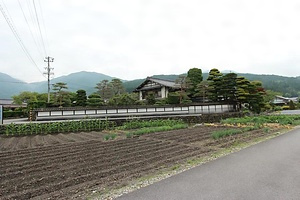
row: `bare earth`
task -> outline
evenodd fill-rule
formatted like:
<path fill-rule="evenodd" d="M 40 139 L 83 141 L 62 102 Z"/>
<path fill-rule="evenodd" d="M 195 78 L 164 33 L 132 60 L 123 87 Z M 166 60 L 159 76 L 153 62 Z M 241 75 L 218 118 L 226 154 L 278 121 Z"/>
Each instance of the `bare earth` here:
<path fill-rule="evenodd" d="M 261 130 L 253 131 L 246 133 L 217 140 L 211 139 L 211 133 L 215 130 L 221 130 L 225 127 L 201 126 L 200 127 L 149 134 L 138 137 L 130 138 L 118 136 L 116 140 L 108 141 L 103 141 L 103 133 L 91 132 L 93 133 L 78 133 L 47 135 L 42 135 L 19 137 L 0 137 L 0 199 L 85 199 L 95 191 L 101 192 L 109 188 L 111 189 L 123 186 L 136 179 L 159 171 L 177 164 L 183 163 L 192 158 L 200 158 L 214 153 L 223 148 L 229 147 L 238 142 L 247 142 L 259 137 L 264 137 L 273 133 L 271 132 L 267 133 Z"/>

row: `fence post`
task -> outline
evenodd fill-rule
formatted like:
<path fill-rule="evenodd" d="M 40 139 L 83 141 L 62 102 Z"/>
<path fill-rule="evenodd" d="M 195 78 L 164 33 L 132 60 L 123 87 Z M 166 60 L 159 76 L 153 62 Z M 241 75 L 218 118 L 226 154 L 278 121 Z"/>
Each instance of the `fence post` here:
<path fill-rule="evenodd" d="M 4 124 L 3 123 L 3 105 L 0 105 L 0 125 Z"/>

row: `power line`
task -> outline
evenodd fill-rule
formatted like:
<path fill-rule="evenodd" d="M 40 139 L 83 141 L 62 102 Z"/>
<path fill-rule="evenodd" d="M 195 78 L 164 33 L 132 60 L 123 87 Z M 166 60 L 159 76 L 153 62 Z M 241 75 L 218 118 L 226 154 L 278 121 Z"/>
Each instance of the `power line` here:
<path fill-rule="evenodd" d="M 41 38 L 42 43 L 45 55 L 47 55 L 47 53 L 44 41 L 43 36 L 41 29 L 38 15 L 36 7 L 35 0 L 33 0 L 34 9 L 37 22 L 39 31 Z"/>
<path fill-rule="evenodd" d="M 38 36 L 37 31 L 38 33 L 36 21 L 34 16 L 32 7 L 30 3 L 30 0 L 25 1 L 27 2 L 27 5 L 31 20 L 32 24 L 35 29 L 34 28 L 35 32 L 34 32 L 37 39 L 37 42 L 40 50 L 43 51 L 42 49 L 43 49 Z"/>
<path fill-rule="evenodd" d="M 28 50 L 24 44 L 14 25 L 12 18 L 7 15 L 2 5 L 0 3 L 0 9 L 7 23 L 14 35 L 18 42 L 21 47 L 21 48 L 25 54 L 32 63 L 39 71 L 42 75 L 43 75 L 42 71 L 39 69 L 36 63 L 30 54 Z M 6 7 L 3 1 L 2 1 L 4 6 Z M 6 10 L 8 10 L 7 7 Z"/>
<path fill-rule="evenodd" d="M 43 28 L 44 28 L 45 38 L 46 36 L 45 40 L 46 38 L 46 47 L 48 48 L 46 48 L 51 55 L 51 51 L 49 43 L 47 31 L 44 18 L 43 11 L 40 1 L 41 0 L 38 0 L 39 5 L 40 9 L 41 16 Z"/>
<path fill-rule="evenodd" d="M 20 0 L 18 0 L 19 5 L 21 9 L 22 13 L 28 27 L 34 42 L 38 50 L 38 53 L 39 51 L 41 57 L 43 57 L 42 53 L 41 52 L 38 44 L 34 36 L 30 25 L 28 21 L 23 8 L 21 2 L 20 4 Z"/>

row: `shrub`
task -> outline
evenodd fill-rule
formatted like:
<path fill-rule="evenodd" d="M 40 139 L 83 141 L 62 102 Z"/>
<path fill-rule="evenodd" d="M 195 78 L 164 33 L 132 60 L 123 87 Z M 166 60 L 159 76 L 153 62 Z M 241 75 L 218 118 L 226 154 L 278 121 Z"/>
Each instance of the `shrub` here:
<path fill-rule="evenodd" d="M 8 111 L 4 111 L 3 113 L 3 117 L 4 119 L 15 118 L 21 118 L 26 117 L 28 116 L 28 112 L 26 111 L 14 111 L 10 110 Z"/>

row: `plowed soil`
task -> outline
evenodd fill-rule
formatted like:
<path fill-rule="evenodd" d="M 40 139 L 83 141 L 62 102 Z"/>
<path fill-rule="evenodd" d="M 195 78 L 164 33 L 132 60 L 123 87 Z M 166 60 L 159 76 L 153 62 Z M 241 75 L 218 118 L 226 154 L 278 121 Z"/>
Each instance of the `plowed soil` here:
<path fill-rule="evenodd" d="M 42 135 L 19 137 L 0 137 L 0 199 L 84 199 L 94 191 L 103 191 L 108 188 L 114 188 L 122 186 L 135 179 L 156 172 L 161 169 L 169 167 L 195 157 L 199 158 L 213 153 L 222 148 L 228 147 L 238 141 L 249 141 L 255 138 L 270 134 L 263 131 L 254 131 L 217 140 L 212 139 L 211 135 L 214 130 L 220 130 L 225 128 L 223 127 L 203 126 L 181 130 L 171 131 L 149 134 L 138 137 L 130 138 L 119 137 L 115 140 L 107 141 L 103 141 L 103 133 L 77 133 L 50 135 Z"/>

